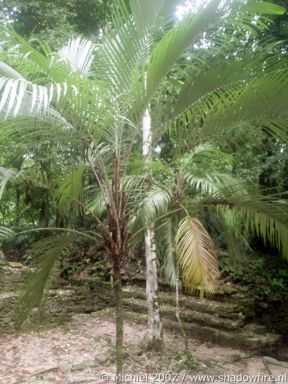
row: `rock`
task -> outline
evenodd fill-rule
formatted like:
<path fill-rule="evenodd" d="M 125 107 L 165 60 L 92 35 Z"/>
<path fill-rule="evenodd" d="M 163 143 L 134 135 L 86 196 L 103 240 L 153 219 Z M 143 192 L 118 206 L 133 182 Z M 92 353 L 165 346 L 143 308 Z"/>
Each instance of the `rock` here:
<path fill-rule="evenodd" d="M 267 331 L 266 327 L 262 325 L 255 323 L 250 323 L 245 326 L 245 331 L 247 331 L 247 333 L 259 334 L 264 335 Z"/>
<path fill-rule="evenodd" d="M 83 320 L 87 320 L 91 319 L 91 318 L 90 314 L 76 314 L 72 316 L 72 320 L 74 321 Z"/>
<path fill-rule="evenodd" d="M 284 347 L 284 346 L 280 348 L 277 351 L 277 359 L 281 361 L 282 359 L 282 361 L 286 361 L 287 363 L 288 359 L 288 347 Z"/>
<path fill-rule="evenodd" d="M 272 375 L 277 383 L 287 383 L 288 375 L 288 362 L 276 360 L 276 359 L 270 357 L 264 356 L 262 359 L 264 365 L 269 374 Z"/>
<path fill-rule="evenodd" d="M 98 361 L 97 362 L 101 365 L 104 365 L 108 363 L 110 363 L 111 359 L 113 359 L 113 353 L 112 355 L 110 350 L 105 352 L 104 352 L 99 356 L 98 356 L 94 359 Z"/>
<path fill-rule="evenodd" d="M 223 288 L 223 290 L 224 294 L 228 295 L 232 295 L 233 294 L 238 293 L 238 289 L 231 285 L 225 285 Z"/>
<path fill-rule="evenodd" d="M 92 368 L 96 366 L 97 366 L 97 364 L 96 360 L 88 360 L 90 361 L 86 361 L 73 364 L 71 368 L 71 371 L 79 371 L 84 370 L 88 368 Z"/>
<path fill-rule="evenodd" d="M 265 356 L 262 358 L 264 365 L 272 365 L 279 366 L 283 368 L 288 368 L 288 362 L 282 361 L 280 361 L 276 359 L 266 356 Z"/>
<path fill-rule="evenodd" d="M 230 356 L 229 357 L 227 360 L 229 363 L 233 363 L 238 362 L 242 360 L 242 358 L 241 354 L 234 354 Z"/>
<path fill-rule="evenodd" d="M 258 304 L 258 308 L 259 307 L 262 309 L 268 309 L 269 307 L 269 305 L 265 302 L 258 302 L 257 306 Z"/>
<path fill-rule="evenodd" d="M 217 311 L 217 313 L 207 313 L 200 310 L 193 310 L 185 308 L 181 310 L 181 314 L 180 314 L 182 321 L 189 323 L 189 322 L 193 322 L 205 325 L 223 329 L 233 329 L 237 330 L 243 326 L 243 322 L 242 319 L 233 320 L 228 318 L 222 318 Z M 147 305 L 146 300 L 134 299 L 132 298 L 128 299 L 128 298 L 123 300 L 124 307 L 130 309 L 135 310 L 140 313 L 146 313 L 147 309 Z M 164 316 L 174 320 L 176 320 L 175 307 L 169 305 L 165 305 L 161 304 L 161 311 Z"/>

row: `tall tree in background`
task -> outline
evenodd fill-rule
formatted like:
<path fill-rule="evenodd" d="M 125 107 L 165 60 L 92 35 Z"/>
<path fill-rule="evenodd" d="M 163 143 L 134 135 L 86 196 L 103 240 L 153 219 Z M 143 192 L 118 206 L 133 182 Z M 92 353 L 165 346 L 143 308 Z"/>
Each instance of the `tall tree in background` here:
<path fill-rule="evenodd" d="M 0 3 L 0 11 L 4 19 L 21 35 L 27 38 L 41 38 L 47 41 L 53 48 L 57 48 L 74 35 L 83 35 L 95 41 L 99 38 L 100 31 L 106 28 L 107 24 L 111 21 L 112 7 L 113 2 L 100 0 L 85 0 L 81 1 L 75 0 L 68 0 L 64 2 L 59 0 L 2 0 Z"/>

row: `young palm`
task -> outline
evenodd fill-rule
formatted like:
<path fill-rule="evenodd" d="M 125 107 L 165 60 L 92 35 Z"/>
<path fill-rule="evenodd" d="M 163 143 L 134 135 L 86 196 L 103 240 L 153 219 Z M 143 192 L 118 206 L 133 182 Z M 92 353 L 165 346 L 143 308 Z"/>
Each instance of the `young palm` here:
<path fill-rule="evenodd" d="M 175 290 L 176 300 L 176 317 L 185 342 L 185 353 L 189 354 L 188 342 L 180 316 L 179 297 L 181 285 L 186 291 L 200 293 L 200 297 L 209 296 L 214 293 L 218 283 L 219 272 L 217 258 L 217 249 L 206 227 L 209 215 L 217 217 L 227 244 L 228 250 L 231 256 L 238 256 L 237 247 L 249 246 L 246 240 L 247 235 L 254 234 L 277 249 L 284 258 L 288 259 L 288 245 L 285 234 L 287 230 L 288 220 L 288 203 L 278 196 L 262 195 L 257 186 L 235 177 L 232 173 L 233 158 L 220 150 L 214 145 L 207 143 L 195 146 L 193 150 L 167 163 L 163 160 L 157 160 L 153 166 L 155 178 L 154 184 L 146 197 L 146 201 L 151 222 L 156 219 L 157 245 L 161 251 L 161 260 L 165 278 Z"/>

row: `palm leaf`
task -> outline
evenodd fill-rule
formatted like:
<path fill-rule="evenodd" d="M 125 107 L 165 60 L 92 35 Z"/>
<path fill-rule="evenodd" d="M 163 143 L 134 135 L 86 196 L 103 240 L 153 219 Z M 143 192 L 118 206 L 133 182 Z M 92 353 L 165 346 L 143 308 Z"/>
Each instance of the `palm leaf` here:
<path fill-rule="evenodd" d="M 186 216 L 180 223 L 175 239 L 177 256 L 178 256 L 179 264 L 182 271 L 184 284 L 187 290 L 191 292 L 199 289 L 207 294 L 212 294 L 217 286 L 217 280 L 219 276 L 219 272 L 214 243 L 206 230 L 199 220 L 188 216 Z"/>
<path fill-rule="evenodd" d="M 178 277 L 179 279 L 177 268 L 177 261 L 174 242 L 174 238 L 173 233 L 175 233 L 175 228 L 173 228 L 173 222 L 171 218 L 167 218 L 161 226 L 160 233 L 160 237 L 158 235 L 159 231 L 159 227 L 157 227 L 156 234 L 156 242 L 158 237 L 162 240 L 158 249 L 158 250 L 162 248 L 164 251 L 164 260 L 163 265 L 165 277 L 168 282 L 170 286 L 175 287 Z"/>
<path fill-rule="evenodd" d="M 267 121 L 267 129 L 276 136 L 287 139 L 287 131 L 286 131 L 288 119 L 287 110 L 287 69 L 288 71 L 287 63 L 283 63 L 280 59 L 278 67 L 269 72 L 263 71 L 257 74 L 255 78 L 249 81 L 240 81 L 226 85 L 210 92 L 198 100 L 181 115 L 175 125 L 176 130 L 180 124 L 188 130 L 183 129 L 181 133 L 182 134 L 191 136 L 191 130 L 193 130 L 195 135 L 199 135 L 203 138 L 215 133 L 219 129 L 246 121 L 258 128 L 264 126 Z"/>
<path fill-rule="evenodd" d="M 197 174 L 190 174 L 188 173 L 184 175 L 183 179 L 186 181 L 187 185 L 191 187 L 197 191 L 206 194 L 210 194 L 218 192 L 225 195 L 228 190 L 230 195 L 232 191 L 234 195 L 242 196 L 248 193 L 247 192 L 244 183 L 244 182 L 238 179 L 232 175 L 228 173 L 215 172 L 211 173 L 199 173 Z"/>
<path fill-rule="evenodd" d="M 168 32 L 165 35 L 156 45 L 152 51 L 147 66 L 147 87 L 146 98 L 149 100 L 159 85 L 162 79 L 172 68 L 176 61 L 183 53 L 187 48 L 192 47 L 197 42 L 201 41 L 204 33 L 208 34 L 208 40 L 211 33 L 212 41 L 215 40 L 215 32 L 221 23 L 225 25 L 225 29 L 229 30 L 229 26 L 233 28 L 233 32 L 240 29 L 244 26 L 244 21 L 241 26 L 240 19 L 242 18 L 253 30 L 253 25 L 258 24 L 255 20 L 260 19 L 246 14 L 252 12 L 252 7 L 248 12 L 240 1 L 226 2 L 214 0 L 209 0 L 206 6 L 202 6 L 195 15 L 189 15 Z M 227 35 L 223 33 L 223 27 L 218 34 L 221 33 L 224 37 L 222 44 L 225 50 L 225 43 Z M 274 11 L 278 10 L 283 12 L 283 8 L 275 6 Z M 255 13 L 261 14 L 261 7 L 259 6 Z M 271 6 L 270 11 L 273 15 L 273 5 L 269 3 Z M 181 97 L 181 100 L 185 100 L 185 97 Z M 213 80 L 217 80 L 217 76 Z M 261 20 L 258 20 L 259 25 Z M 265 10 L 267 13 L 267 6 Z"/>
<path fill-rule="evenodd" d="M 9 32 L 10 42 L 13 44 L 18 46 L 19 51 L 23 54 L 37 66 L 41 72 L 46 74 L 53 83 L 60 83 L 64 81 L 69 79 L 69 72 L 67 66 L 63 63 L 56 61 L 53 55 L 46 56 L 45 52 L 47 53 L 47 49 L 45 49 L 44 55 L 36 49 L 30 45 L 28 41 L 11 29 Z"/>
<path fill-rule="evenodd" d="M 91 42 L 87 40 L 78 38 L 74 39 L 70 39 L 67 44 L 67 45 L 60 49 L 58 53 L 61 59 L 68 62 L 70 66 L 72 71 L 79 71 L 84 76 L 88 76 L 94 57 L 94 48 Z"/>
<path fill-rule="evenodd" d="M 243 222 L 246 233 L 253 233 L 263 240 L 265 244 L 271 245 L 277 248 L 284 258 L 288 259 L 288 241 L 287 237 L 288 223 L 288 206 L 286 201 L 270 195 L 263 196 L 253 193 L 246 194 L 246 196 L 238 196 L 233 193 L 234 192 L 225 194 L 217 192 L 209 197 L 204 198 L 201 203 L 208 206 L 215 207 L 216 210 L 220 209 L 220 215 L 224 208 L 228 207 L 234 211 L 236 215 L 239 215 Z"/>
<path fill-rule="evenodd" d="M 14 181 L 17 176 L 18 172 L 18 171 L 14 169 L 10 169 L 2 167 L 0 167 L 0 199 L 2 198 L 3 194 L 8 182 Z"/>
<path fill-rule="evenodd" d="M 107 206 L 104 199 L 102 194 L 98 191 L 95 194 L 95 190 L 94 193 L 89 196 L 86 202 L 87 207 L 91 213 L 92 211 L 97 217 L 101 217 L 106 211 L 107 213 Z"/>
<path fill-rule="evenodd" d="M 147 84 L 146 99 L 149 100 L 159 85 L 162 79 L 169 71 L 186 48 L 193 45 L 203 32 L 207 31 L 212 25 L 216 23 L 221 13 L 219 7 L 220 1 L 216 0 L 210 0 L 208 5 L 204 7 L 195 15 L 188 16 L 180 23 L 168 32 L 165 35 L 159 42 L 152 51 L 150 59 L 147 68 Z"/>
<path fill-rule="evenodd" d="M 227 206 L 217 207 L 217 213 L 220 217 L 223 225 L 224 232 L 224 236 L 228 254 L 231 261 L 236 263 L 239 265 L 243 264 L 246 260 L 247 250 L 251 250 L 247 237 L 244 230 L 243 218 L 236 209 L 234 210 Z"/>
<path fill-rule="evenodd" d="M 23 116 L 40 117 L 45 115 L 54 119 L 58 118 L 58 120 L 63 122 L 63 118 L 56 110 L 51 107 L 51 101 L 53 100 L 59 102 L 60 98 L 65 96 L 67 92 L 67 84 L 51 84 L 49 88 L 39 85 L 37 85 L 21 78 L 17 79 L 4 77 L 0 77 L 0 116 L 10 117 Z"/>
<path fill-rule="evenodd" d="M 148 192 L 147 190 L 146 196 L 143 203 L 143 208 L 146 221 L 155 220 L 156 217 L 161 215 L 168 211 L 168 208 L 172 198 L 172 194 L 170 190 L 166 188 L 166 189 L 161 186 L 154 185 Z"/>
<path fill-rule="evenodd" d="M 58 198 L 57 200 L 58 206 L 62 213 L 68 214 L 70 215 L 74 213 L 79 213 L 80 206 L 78 202 L 83 202 L 84 183 L 83 179 L 84 173 L 87 169 L 87 167 L 85 164 L 81 164 L 78 168 L 74 169 L 72 172 L 67 174 L 62 181 L 58 188 L 56 194 Z"/>
<path fill-rule="evenodd" d="M 258 1 L 254 1 L 249 3 L 242 8 L 245 12 L 246 11 L 253 13 L 259 13 L 271 15 L 282 15 L 286 12 L 285 8 L 279 5 L 268 2 L 263 1 L 259 2 Z"/>
<path fill-rule="evenodd" d="M 3 226 L 0 226 L 0 240 L 1 242 L 6 239 L 11 237 L 15 236 L 15 232 L 11 229 Z"/>
<path fill-rule="evenodd" d="M 254 233 L 262 239 L 266 245 L 269 244 L 276 247 L 285 259 L 288 260 L 288 240 L 287 236 L 288 226 L 288 206 L 286 201 L 282 200 L 268 201 L 264 197 L 262 200 L 246 201 L 240 202 L 236 205 L 240 210 L 240 214 L 244 216 L 246 231 Z"/>
<path fill-rule="evenodd" d="M 28 316 L 32 309 L 40 305 L 42 299 L 45 292 L 49 288 L 59 269 L 59 263 L 61 259 L 68 250 L 74 235 L 68 234 L 70 235 L 52 236 L 41 240 L 35 243 L 29 253 L 30 257 L 37 258 L 38 264 L 38 269 L 34 272 L 32 274 L 25 286 L 24 291 L 19 298 L 16 309 L 16 322 L 18 326 L 21 326 Z"/>
<path fill-rule="evenodd" d="M 255 78 L 269 71 L 282 68 L 288 63 L 285 57 L 280 58 L 279 55 L 271 55 L 270 49 L 265 47 L 258 50 L 251 55 L 246 53 L 242 58 L 241 54 L 237 55 L 237 59 L 231 55 L 231 50 L 228 52 L 221 50 L 215 54 L 215 50 L 211 49 L 214 55 L 209 54 L 210 48 L 202 59 L 202 62 L 195 69 L 191 68 L 185 75 L 185 79 L 177 98 L 173 112 L 174 117 L 180 114 L 186 109 L 197 101 L 204 97 L 211 92 L 215 91 L 219 92 L 218 97 L 225 96 L 225 94 L 221 94 L 220 90 L 222 88 L 239 84 L 239 88 L 245 82 Z M 192 60 L 194 56 L 199 57 L 199 52 L 191 52 Z M 172 116 L 172 120 L 175 118 Z"/>
<path fill-rule="evenodd" d="M 2 62 L 0 62 L 0 72 L 1 76 L 9 78 L 19 79 L 23 79 L 24 81 L 24 77 L 18 72 L 14 69 L 12 68 L 8 65 Z"/>

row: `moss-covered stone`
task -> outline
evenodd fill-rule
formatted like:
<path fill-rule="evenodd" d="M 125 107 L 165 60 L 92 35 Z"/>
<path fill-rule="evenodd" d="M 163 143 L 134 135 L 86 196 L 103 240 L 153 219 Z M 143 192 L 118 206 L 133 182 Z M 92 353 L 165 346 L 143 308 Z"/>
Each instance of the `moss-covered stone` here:
<path fill-rule="evenodd" d="M 197 338 L 204 341 L 214 342 L 220 345 L 224 345 L 241 348 L 245 350 L 251 350 L 268 353 L 275 352 L 282 338 L 278 335 L 267 333 L 263 335 L 254 335 L 248 334 L 241 330 L 237 331 L 233 330 L 229 331 L 225 331 L 211 327 L 201 325 L 194 323 L 185 323 L 185 329 L 187 336 Z M 139 313 L 126 312 L 125 317 L 129 320 L 141 324 L 147 324 L 147 316 Z M 164 318 L 163 321 L 164 328 L 177 332 L 179 328 L 178 323 L 168 318 Z"/>
<path fill-rule="evenodd" d="M 244 316 L 242 307 L 235 303 L 226 303 L 205 299 L 201 300 L 195 297 L 191 296 L 182 296 L 180 299 L 180 307 L 183 308 L 206 313 L 214 314 L 220 316 L 224 318 L 233 319 L 238 319 L 243 320 Z M 134 287 L 124 287 L 124 297 L 131 299 L 131 298 L 146 300 L 145 291 L 141 288 L 137 287 L 133 286 Z M 167 304 L 171 305 L 175 307 L 175 294 L 172 292 L 160 292 L 160 298 L 161 304 Z"/>
<path fill-rule="evenodd" d="M 249 320 L 255 318 L 254 308 L 255 304 L 247 292 L 234 286 L 223 286 L 212 300 L 205 299 L 201 300 L 194 296 L 182 295 L 180 301 L 181 317 L 188 335 L 221 344 L 268 352 L 275 349 L 280 339 L 278 335 L 266 333 L 266 328 Z M 107 313 L 107 309 L 114 306 L 113 292 L 110 285 L 96 278 L 91 277 L 71 280 L 69 284 L 63 282 L 47 292 L 40 308 L 34 310 L 25 325 L 25 329 L 39 329 L 54 326 L 71 320 L 75 314 L 89 314 L 85 316 L 97 316 Z M 15 306 L 23 283 L 30 270 L 26 267 L 19 263 L 8 263 L 0 258 L 0 333 L 14 331 Z M 145 288 L 137 286 L 125 286 L 124 291 L 124 303 L 126 311 L 126 318 L 143 324 L 147 324 Z M 164 327 L 175 331 L 179 329 L 175 314 L 175 293 L 165 289 L 160 292 L 161 309 L 164 320 Z M 245 324 L 248 318 L 249 324 Z"/>
<path fill-rule="evenodd" d="M 181 319 L 186 322 L 192 322 L 224 329 L 238 329 L 243 326 L 243 322 L 241 319 L 235 320 L 230 319 L 221 317 L 214 313 L 214 314 L 193 310 L 190 309 L 185 306 L 181 308 Z M 147 309 L 145 300 L 137 299 L 131 297 L 128 299 L 124 299 L 124 306 L 132 311 L 137 311 L 141 313 L 146 313 Z M 174 306 L 165 305 L 161 304 L 161 312 L 163 316 L 176 320 L 175 310 Z"/>

